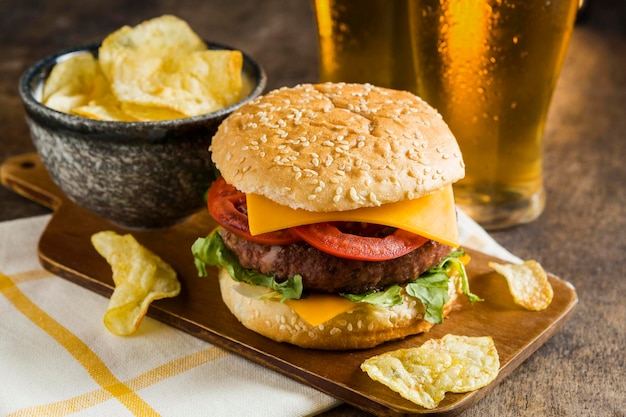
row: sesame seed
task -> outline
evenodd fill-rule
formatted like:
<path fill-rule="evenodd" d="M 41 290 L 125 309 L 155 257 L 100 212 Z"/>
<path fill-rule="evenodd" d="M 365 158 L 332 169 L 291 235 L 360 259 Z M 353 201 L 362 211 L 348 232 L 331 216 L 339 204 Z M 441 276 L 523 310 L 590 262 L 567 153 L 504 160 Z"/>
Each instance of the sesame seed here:
<path fill-rule="evenodd" d="M 351 187 L 349 193 L 351 200 L 355 202 L 359 200 L 359 197 L 357 192 L 355 188 L 353 187 Z"/>

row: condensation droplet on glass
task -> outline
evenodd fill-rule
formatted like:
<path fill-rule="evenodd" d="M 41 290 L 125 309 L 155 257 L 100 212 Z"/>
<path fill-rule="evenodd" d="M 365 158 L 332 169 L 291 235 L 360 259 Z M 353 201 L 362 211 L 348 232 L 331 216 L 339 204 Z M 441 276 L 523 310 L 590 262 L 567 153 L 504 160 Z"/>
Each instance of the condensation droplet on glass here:
<path fill-rule="evenodd" d="M 517 102 L 512 102 L 510 106 L 512 110 L 513 109 L 516 109 L 517 105 L 518 105 Z"/>
<path fill-rule="evenodd" d="M 484 94 L 485 90 L 483 89 L 485 88 L 479 87 L 475 90 L 480 94 Z"/>
<path fill-rule="evenodd" d="M 513 43 L 516 44 L 518 43 L 519 39 L 517 36 L 514 36 L 513 39 Z"/>

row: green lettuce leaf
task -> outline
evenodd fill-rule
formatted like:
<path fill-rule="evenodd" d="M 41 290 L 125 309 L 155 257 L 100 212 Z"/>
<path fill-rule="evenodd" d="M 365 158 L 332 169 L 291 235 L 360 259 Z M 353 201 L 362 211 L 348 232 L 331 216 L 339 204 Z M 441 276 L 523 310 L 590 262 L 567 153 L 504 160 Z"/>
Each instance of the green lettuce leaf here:
<path fill-rule="evenodd" d="M 401 288 L 399 285 L 393 285 L 382 291 L 369 291 L 362 294 L 342 294 L 342 296 L 353 302 L 364 302 L 383 307 L 391 307 L 402 303 Z"/>
<path fill-rule="evenodd" d="M 426 307 L 425 320 L 437 324 L 443 322 L 443 307 L 450 297 L 448 292 L 449 278 L 456 273 L 461 279 L 461 289 L 471 302 L 482 301 L 481 298 L 470 292 L 468 278 L 463 263 L 458 259 L 466 254 L 461 250 L 454 250 L 436 266 L 430 269 L 411 282 L 406 285 L 406 291 L 408 295 L 421 301 Z M 345 298 L 355 302 L 365 302 L 382 307 L 391 307 L 402 303 L 401 286 L 395 285 L 381 291 L 370 291 L 363 294 L 342 294 Z"/>
<path fill-rule="evenodd" d="M 444 272 L 439 272 L 435 273 L 427 272 L 428 276 L 422 276 L 417 280 L 406 285 L 406 292 L 411 296 L 420 300 L 426 307 L 424 319 L 432 323 L 438 324 L 443 322 L 443 307 L 450 297 L 448 293 L 448 288 L 449 276 Z"/>
<path fill-rule="evenodd" d="M 465 254 L 463 250 L 454 250 L 436 266 L 432 268 L 423 274 L 416 280 L 406 285 L 406 290 L 409 295 L 420 300 L 426 307 L 425 319 L 432 323 L 438 324 L 443 322 L 443 308 L 445 303 L 449 300 L 448 287 L 448 283 L 450 276 L 457 274 L 461 280 L 461 290 L 469 299 L 472 303 L 483 300 L 481 298 L 470 292 L 468 278 L 463 263 L 458 259 Z"/>
<path fill-rule="evenodd" d="M 288 299 L 300 299 L 303 291 L 302 278 L 300 275 L 296 275 L 282 282 L 278 282 L 271 276 L 254 271 L 254 270 L 243 268 L 234 254 L 226 248 L 218 230 L 207 238 L 198 238 L 192 246 L 192 253 L 194 257 L 194 262 L 200 276 L 207 276 L 206 265 L 225 268 L 231 277 L 236 281 L 266 287 L 274 291 L 276 297 L 281 299 L 281 302 Z"/>

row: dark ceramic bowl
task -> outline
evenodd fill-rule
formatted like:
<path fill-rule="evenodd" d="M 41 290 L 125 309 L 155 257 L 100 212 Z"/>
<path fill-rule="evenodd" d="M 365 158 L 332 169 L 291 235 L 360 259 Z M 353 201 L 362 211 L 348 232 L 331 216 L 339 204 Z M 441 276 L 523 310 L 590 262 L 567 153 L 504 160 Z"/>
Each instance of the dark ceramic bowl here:
<path fill-rule="evenodd" d="M 99 44 L 92 44 L 63 51 L 40 60 L 25 72 L 20 81 L 19 90 L 26 110 L 26 119 L 32 139 L 41 159 L 52 179 L 72 201 L 117 224 L 137 228 L 149 228 L 166 227 L 177 223 L 204 207 L 204 194 L 214 178 L 214 172 L 208 149 L 212 138 L 222 120 L 237 108 L 261 94 L 267 82 L 264 70 L 245 53 L 242 74 L 250 80 L 251 89 L 248 95 L 235 105 L 209 114 L 174 120 L 147 122 L 122 122 L 100 121 L 59 112 L 45 106 L 40 102 L 42 85 L 54 65 L 73 54 L 89 51 L 96 56 Z M 232 49 L 224 46 L 208 43 L 210 49 Z"/>

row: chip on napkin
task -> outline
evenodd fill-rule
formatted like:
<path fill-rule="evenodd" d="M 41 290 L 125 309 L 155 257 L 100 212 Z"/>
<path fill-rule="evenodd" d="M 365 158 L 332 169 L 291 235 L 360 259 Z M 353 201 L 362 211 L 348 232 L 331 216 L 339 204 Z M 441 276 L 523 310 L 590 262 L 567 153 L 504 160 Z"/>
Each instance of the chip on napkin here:
<path fill-rule="evenodd" d="M 94 247 L 107 261 L 111 265 L 115 287 L 106 312 L 104 318 L 105 325 L 109 331 L 116 335 L 125 336 L 132 334 L 137 330 L 150 305 L 153 300 L 169 297 L 173 297 L 179 294 L 181 287 L 176 274 L 172 267 L 155 254 L 137 242 L 131 234 L 120 235 L 112 231 L 104 231 L 93 234 L 91 240 Z"/>

